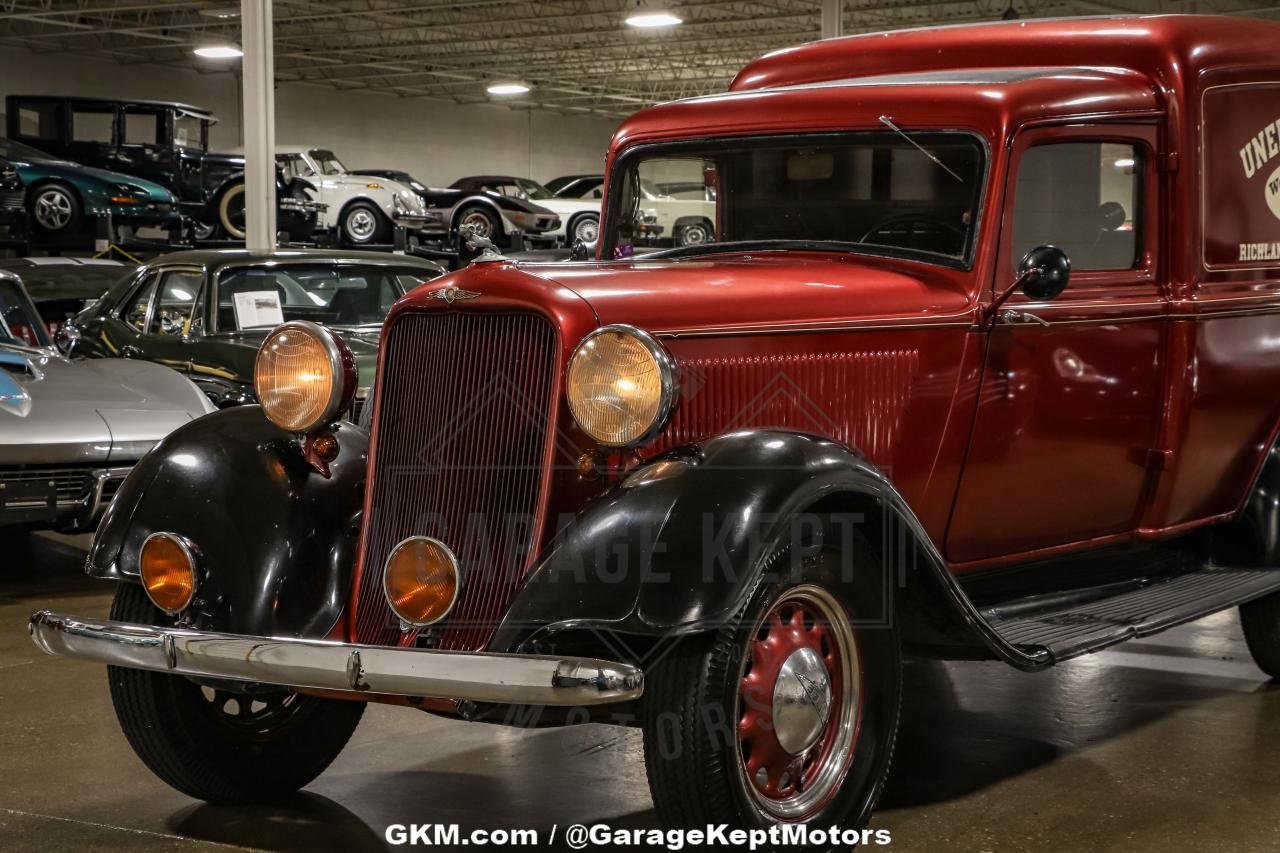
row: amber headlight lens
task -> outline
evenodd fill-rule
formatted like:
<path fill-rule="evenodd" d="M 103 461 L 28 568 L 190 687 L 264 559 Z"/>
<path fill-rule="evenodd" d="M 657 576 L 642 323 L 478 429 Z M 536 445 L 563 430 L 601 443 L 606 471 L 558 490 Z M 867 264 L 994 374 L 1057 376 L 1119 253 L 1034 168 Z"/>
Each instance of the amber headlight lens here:
<path fill-rule="evenodd" d="M 141 577 L 147 595 L 156 606 L 167 613 L 175 614 L 186 608 L 193 598 L 196 588 L 196 556 L 194 548 L 185 538 L 171 533 L 156 532 L 147 537 L 140 552 L 139 564 Z"/>
<path fill-rule="evenodd" d="M 351 353 L 335 333 L 313 323 L 292 320 L 274 329 L 261 346 L 255 364 L 255 390 L 265 416 L 278 426 L 291 432 L 306 433 L 328 424 L 342 411 L 351 405 L 356 389 L 356 369 Z"/>
<path fill-rule="evenodd" d="M 600 328 L 585 338 L 571 357 L 566 384 L 566 392 L 571 412 L 579 426 L 601 445 L 620 447 L 636 444 L 651 436 L 664 425 L 674 403 L 675 380 L 673 363 L 663 348 L 647 333 L 629 326 L 613 325 Z"/>
<path fill-rule="evenodd" d="M 417 536 L 404 540 L 397 545 L 387 559 L 384 570 L 384 592 L 388 603 L 397 616 L 405 623 L 417 627 L 427 626 L 440 620 L 450 611 L 459 593 L 461 581 L 458 563 L 452 551 L 438 540 L 428 537 Z"/>

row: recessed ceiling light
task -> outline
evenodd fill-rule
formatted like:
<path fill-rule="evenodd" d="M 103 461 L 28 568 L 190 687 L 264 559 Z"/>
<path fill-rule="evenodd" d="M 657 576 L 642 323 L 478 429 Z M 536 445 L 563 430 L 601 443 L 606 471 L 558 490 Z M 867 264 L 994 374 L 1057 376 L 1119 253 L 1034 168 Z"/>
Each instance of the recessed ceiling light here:
<path fill-rule="evenodd" d="M 530 91 L 530 86 L 526 84 L 518 82 L 503 82 L 489 85 L 486 90 L 489 94 L 503 96 L 517 95 L 526 93 Z"/>
<path fill-rule="evenodd" d="M 194 50 L 195 55 L 205 58 L 214 59 L 229 59 L 243 57 L 243 51 L 237 47 L 229 45 L 212 45 L 208 46 L 199 47 Z"/>
<path fill-rule="evenodd" d="M 625 19 L 625 23 L 631 26 L 639 28 L 652 28 L 672 26 L 683 23 L 682 18 L 668 12 L 638 12 Z"/>
<path fill-rule="evenodd" d="M 221 19 L 231 19 L 240 17 L 241 12 L 238 6 L 225 6 L 227 7 L 204 8 L 199 10 L 199 14 L 206 17 Z"/>

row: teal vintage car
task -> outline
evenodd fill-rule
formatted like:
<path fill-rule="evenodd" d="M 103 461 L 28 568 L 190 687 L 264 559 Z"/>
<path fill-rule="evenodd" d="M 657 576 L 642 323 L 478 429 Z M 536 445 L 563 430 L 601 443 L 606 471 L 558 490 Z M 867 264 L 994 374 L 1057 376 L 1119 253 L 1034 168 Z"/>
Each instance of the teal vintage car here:
<path fill-rule="evenodd" d="M 254 402 L 254 363 L 261 343 L 277 324 L 293 320 L 307 320 L 338 330 L 354 357 L 359 371 L 354 421 L 373 381 L 382 322 L 391 306 L 405 293 L 445 273 L 444 268 L 432 260 L 396 254 L 361 251 L 283 250 L 256 253 L 241 249 L 183 251 L 158 257 L 123 280 L 69 322 L 59 337 L 59 346 L 72 355 L 145 359 L 165 364 L 190 376 L 218 408 Z"/>
<path fill-rule="evenodd" d="M 109 215 L 116 226 L 169 228 L 179 222 L 178 200 L 170 191 L 150 181 L 57 158 L 22 143 L 0 136 L 0 209 L 8 212 L 11 219 L 25 219 L 38 236 L 59 237 L 83 234 L 94 219 Z"/>

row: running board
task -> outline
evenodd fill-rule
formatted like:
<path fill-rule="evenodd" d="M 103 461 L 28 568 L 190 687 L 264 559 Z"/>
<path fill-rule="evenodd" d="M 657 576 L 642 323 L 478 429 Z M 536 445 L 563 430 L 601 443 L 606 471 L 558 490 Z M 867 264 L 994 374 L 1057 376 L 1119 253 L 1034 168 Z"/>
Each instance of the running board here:
<path fill-rule="evenodd" d="M 983 607 L 980 612 L 985 621 L 1008 645 L 1023 649 L 1040 647 L 1047 650 L 1055 662 L 1093 652 L 1129 639 L 1149 635 L 1280 590 L 1280 569 L 1208 567 L 1172 576 L 1154 578 L 1135 587 L 1134 583 L 1116 584 L 1110 589 L 1098 588 L 1099 595 L 1079 595 L 1069 603 L 1056 596 L 1046 596 L 1041 608 L 1028 608 L 1029 601 Z"/>

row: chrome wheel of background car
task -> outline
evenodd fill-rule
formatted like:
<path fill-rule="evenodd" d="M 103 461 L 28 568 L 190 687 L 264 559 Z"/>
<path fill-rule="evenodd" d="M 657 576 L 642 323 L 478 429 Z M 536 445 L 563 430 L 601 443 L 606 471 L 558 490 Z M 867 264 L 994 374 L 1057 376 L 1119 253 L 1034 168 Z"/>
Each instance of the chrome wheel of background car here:
<path fill-rule="evenodd" d="M 226 191 L 220 199 L 218 211 L 219 223 L 226 234 L 234 239 L 245 239 L 246 234 L 245 223 L 245 188 L 243 184 L 237 184 Z"/>
<path fill-rule="evenodd" d="M 192 227 L 192 235 L 196 241 L 205 241 L 213 238 L 217 230 L 217 225 L 211 223 L 201 222 L 195 222 Z"/>
<path fill-rule="evenodd" d="M 39 190 L 34 197 L 32 203 L 32 214 L 35 221 L 43 230 L 53 232 L 65 230 L 75 220 L 77 205 L 69 190 L 58 186 L 49 186 Z"/>
<path fill-rule="evenodd" d="M 349 207 L 343 215 L 342 229 L 347 240 L 353 243 L 368 243 L 373 241 L 379 230 L 380 223 L 376 212 L 370 205 L 359 203 Z"/>
<path fill-rule="evenodd" d="M 801 585 L 785 591 L 763 616 L 748 641 L 741 668 L 736 718 L 739 743 L 738 768 L 756 806 L 773 819 L 792 821 L 808 819 L 826 803 L 838 787 L 852 758 L 861 706 L 861 674 L 857 643 L 842 606 L 828 591 L 816 585 Z"/>
<path fill-rule="evenodd" d="M 488 214 L 480 210 L 472 210 L 464 214 L 459 222 L 459 234 L 465 234 L 469 231 L 471 235 L 479 237 L 492 238 L 494 226 Z"/>
<path fill-rule="evenodd" d="M 699 222 L 682 226 L 676 236 L 676 245 L 683 246 L 699 245 L 709 242 L 713 239 L 711 229 L 704 223 Z"/>
<path fill-rule="evenodd" d="M 599 221 L 597 217 L 593 216 L 584 216 L 577 220 L 574 225 L 571 243 L 579 241 L 590 244 L 597 240 L 599 227 Z"/>

